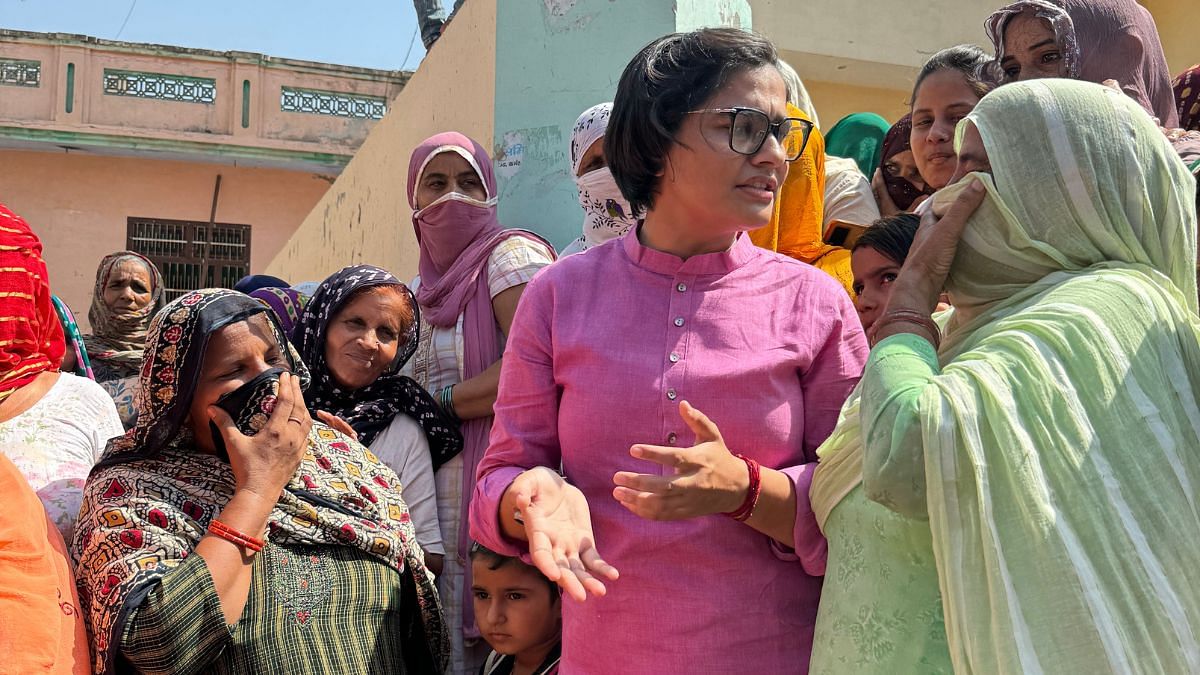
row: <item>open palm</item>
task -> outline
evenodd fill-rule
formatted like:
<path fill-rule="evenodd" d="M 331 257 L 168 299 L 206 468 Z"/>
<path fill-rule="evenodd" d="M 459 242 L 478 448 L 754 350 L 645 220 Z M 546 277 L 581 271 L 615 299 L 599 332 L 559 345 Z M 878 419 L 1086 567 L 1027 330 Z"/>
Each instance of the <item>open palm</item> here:
<path fill-rule="evenodd" d="M 558 474 L 548 468 L 539 468 L 523 472 L 509 488 L 514 491 L 517 510 L 525 527 L 532 562 L 548 578 L 557 583 L 576 600 L 584 601 L 589 593 L 600 597 L 607 592 L 602 579 L 612 581 L 618 578 L 618 571 L 603 560 L 596 549 L 587 500 L 581 491 L 568 483 Z"/>

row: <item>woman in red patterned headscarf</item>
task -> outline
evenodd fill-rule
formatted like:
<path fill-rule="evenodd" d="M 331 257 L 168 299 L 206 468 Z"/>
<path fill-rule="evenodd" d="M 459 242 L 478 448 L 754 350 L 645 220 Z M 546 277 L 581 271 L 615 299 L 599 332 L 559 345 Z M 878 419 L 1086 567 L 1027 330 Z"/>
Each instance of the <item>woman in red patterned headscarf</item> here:
<path fill-rule="evenodd" d="M 112 399 L 90 379 L 59 372 L 66 345 L 63 331 L 53 305 L 46 265 L 42 258 L 42 244 L 24 220 L 0 204 L 0 453 L 12 460 L 41 499 L 51 519 L 66 538 L 70 537 L 79 508 L 84 480 L 110 438 L 122 432 Z"/>

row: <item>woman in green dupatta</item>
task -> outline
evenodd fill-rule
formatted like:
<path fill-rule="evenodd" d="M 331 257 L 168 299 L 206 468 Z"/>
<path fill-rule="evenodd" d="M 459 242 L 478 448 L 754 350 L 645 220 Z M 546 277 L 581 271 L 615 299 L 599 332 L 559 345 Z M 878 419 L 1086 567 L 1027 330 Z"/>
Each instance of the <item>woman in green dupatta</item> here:
<path fill-rule="evenodd" d="M 871 587 L 839 569 L 833 557 L 839 532 L 827 528 L 859 492 L 900 518 L 908 533 L 927 518 L 951 661 L 955 673 L 1200 673 L 1200 513 L 1195 506 L 1200 466 L 1200 323 L 1197 319 L 1195 182 L 1155 123 L 1131 99 L 1099 85 L 1065 79 L 1008 84 L 985 97 L 959 128 L 960 164 L 981 171 L 935 197 L 934 207 L 897 281 L 859 390 L 844 407 L 842 423 L 821 451 L 823 463 L 811 488 L 815 511 L 824 518 L 831 554 L 825 592 L 866 599 Z M 887 621 L 911 620 L 928 605 L 931 589 L 902 575 L 868 581 L 893 592 L 879 599 L 865 628 L 875 636 Z M 941 341 L 926 321 L 944 285 L 956 307 Z M 840 658 L 820 651 L 829 634 L 856 628 L 819 617 L 814 658 Z M 924 554 L 915 536 L 886 551 L 891 560 L 911 563 Z M 852 533 L 865 541 L 888 533 L 885 515 L 876 515 L 874 528 Z M 921 672 L 919 664 L 891 661 L 891 672 Z"/>
<path fill-rule="evenodd" d="M 884 139 L 892 125 L 878 114 L 867 112 L 850 114 L 837 122 L 825 136 L 825 150 L 828 155 L 853 159 L 863 174 L 868 177 L 873 175 L 881 160 Z"/>

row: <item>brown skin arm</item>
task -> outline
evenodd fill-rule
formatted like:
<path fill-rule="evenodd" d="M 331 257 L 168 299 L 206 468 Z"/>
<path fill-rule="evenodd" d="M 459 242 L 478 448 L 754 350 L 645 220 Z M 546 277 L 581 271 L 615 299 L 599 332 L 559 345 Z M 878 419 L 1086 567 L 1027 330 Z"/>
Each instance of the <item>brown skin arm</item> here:
<path fill-rule="evenodd" d="M 476 419 L 493 415 L 493 407 L 496 400 L 502 359 L 497 361 L 480 374 L 456 385 L 453 391 L 453 404 L 455 412 L 461 420 Z M 506 289 L 492 299 L 493 310 L 502 333 L 507 337 L 521 295 L 526 285 L 522 284 Z"/>

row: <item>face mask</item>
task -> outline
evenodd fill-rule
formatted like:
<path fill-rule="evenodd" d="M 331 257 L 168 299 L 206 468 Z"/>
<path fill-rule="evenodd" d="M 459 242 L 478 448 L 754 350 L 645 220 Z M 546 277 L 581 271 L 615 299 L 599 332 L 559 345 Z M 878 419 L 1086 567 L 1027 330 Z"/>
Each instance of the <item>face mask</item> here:
<path fill-rule="evenodd" d="M 585 220 L 583 226 L 583 236 L 588 246 L 595 246 L 621 236 L 634 226 L 638 220 L 629 203 L 621 194 L 609 169 L 605 167 L 588 172 L 576 178 L 580 204 L 585 212 Z"/>
<path fill-rule="evenodd" d="M 421 246 L 427 251 L 437 267 L 444 269 L 454 262 L 462 251 L 474 238 L 476 234 L 494 222 L 497 199 L 481 201 L 457 192 L 449 192 L 413 214 L 418 227 Z"/>
<path fill-rule="evenodd" d="M 265 426 L 273 410 L 277 399 L 281 373 L 288 372 L 281 368 L 272 368 L 260 374 L 234 391 L 222 395 L 216 402 L 216 406 L 228 413 L 239 431 L 248 436 L 254 436 Z M 219 457 L 228 462 L 228 452 L 223 438 L 216 424 L 210 420 L 209 424 L 214 446 Z"/>

